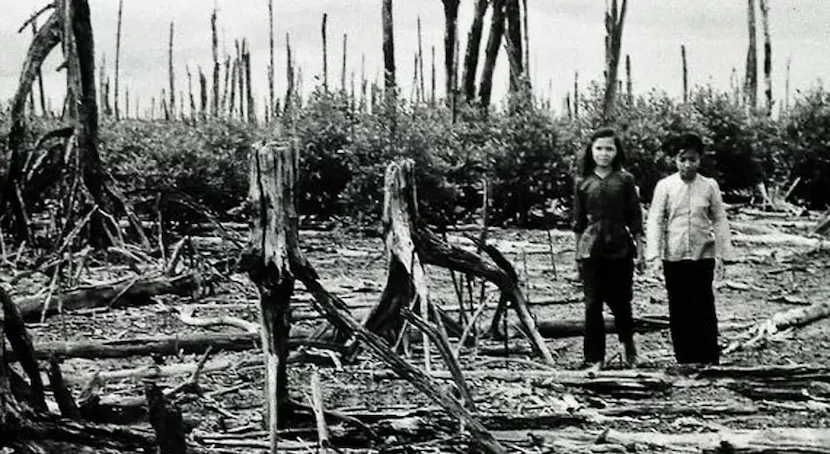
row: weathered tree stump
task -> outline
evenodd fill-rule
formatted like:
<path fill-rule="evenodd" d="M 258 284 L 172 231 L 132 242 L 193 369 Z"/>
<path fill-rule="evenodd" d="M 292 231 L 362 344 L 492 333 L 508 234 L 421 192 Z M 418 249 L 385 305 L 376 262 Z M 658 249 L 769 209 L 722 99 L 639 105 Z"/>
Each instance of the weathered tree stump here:
<path fill-rule="evenodd" d="M 431 399 L 446 409 L 448 413 L 462 421 L 472 437 L 477 447 L 488 454 L 501 454 L 506 452 L 505 448 L 501 445 L 476 417 L 453 397 L 448 394 L 431 378 L 396 354 L 382 338 L 365 328 L 352 317 L 345 302 L 325 289 L 319 281 L 319 277 L 300 249 L 298 234 L 298 217 L 295 206 L 296 198 L 292 179 L 285 193 L 285 238 L 290 270 L 294 277 L 302 282 L 307 290 L 313 297 L 318 308 L 338 330 L 353 335 L 401 376 L 409 381 Z M 296 159 L 293 164 L 296 170 Z"/>
<path fill-rule="evenodd" d="M 405 301 L 411 301 L 412 295 L 405 284 L 405 278 L 397 277 L 410 269 L 411 281 L 416 290 L 426 278 L 416 269 L 424 264 L 435 265 L 484 279 L 496 285 L 502 293 L 502 300 L 510 303 L 515 310 L 536 354 L 541 356 L 548 364 L 554 364 L 554 359 L 537 328 L 520 286 L 517 275 L 511 264 L 491 245 L 481 244 L 489 258 L 448 244 L 431 231 L 417 213 L 415 185 L 411 159 L 388 166 L 385 192 L 384 225 L 387 237 L 387 248 L 390 252 L 389 281 L 380 302 L 372 311 L 365 324 L 370 331 L 388 334 L 390 329 L 396 334 L 399 329 L 394 325 L 399 309 Z M 502 315 L 504 305 L 499 305 L 503 308 L 497 311 L 497 317 Z"/>
<path fill-rule="evenodd" d="M 289 350 L 288 341 L 290 326 L 290 298 L 294 289 L 294 280 L 289 262 L 287 232 L 289 228 L 286 205 L 292 205 L 296 152 L 289 144 L 262 143 L 254 147 L 250 162 L 251 169 L 250 178 L 249 201 L 252 213 L 250 243 L 241 260 L 241 267 L 260 290 L 261 332 L 266 369 L 265 399 L 267 403 L 271 453 L 275 453 L 277 449 L 277 429 L 284 427 L 290 411 L 286 368 Z"/>

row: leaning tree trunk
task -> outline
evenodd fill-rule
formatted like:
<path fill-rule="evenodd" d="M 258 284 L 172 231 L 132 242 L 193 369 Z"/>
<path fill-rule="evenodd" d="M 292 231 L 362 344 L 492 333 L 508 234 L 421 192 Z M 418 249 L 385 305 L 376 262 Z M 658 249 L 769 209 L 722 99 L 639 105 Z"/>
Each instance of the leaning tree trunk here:
<path fill-rule="evenodd" d="M 32 238 L 29 222 L 28 210 L 22 197 L 24 175 L 24 166 L 30 153 L 24 149 L 24 142 L 26 127 L 25 105 L 33 84 L 44 61 L 48 55 L 61 41 L 63 23 L 62 16 L 54 12 L 34 36 L 22 68 L 17 89 L 12 99 L 10 112 L 11 126 L 8 137 L 9 157 L 3 156 L 0 169 L 0 213 L 9 213 L 13 224 L 13 231 L 16 238 L 21 241 L 26 241 Z"/>
<path fill-rule="evenodd" d="M 605 48 L 606 66 L 605 89 L 603 104 L 603 117 L 606 121 L 610 120 L 612 115 L 615 101 L 618 84 L 618 70 L 620 58 L 621 44 L 624 22 L 627 6 L 627 0 L 622 0 L 621 8 L 618 9 L 618 0 L 612 0 L 610 12 L 606 10 L 605 23 L 606 29 Z"/>
<path fill-rule="evenodd" d="M 480 81 L 479 92 L 480 103 L 483 109 L 489 108 L 492 92 L 493 76 L 497 59 L 505 28 L 505 0 L 493 0 L 493 10 L 490 31 L 485 53 L 485 60 Z"/>
<path fill-rule="evenodd" d="M 465 98 L 467 102 L 471 102 L 475 96 L 475 78 L 478 66 L 480 50 L 484 21 L 484 17 L 486 13 L 489 0 L 477 0 L 474 13 L 473 21 L 468 35 L 466 52 L 465 56 L 461 82 Z"/>
<path fill-rule="evenodd" d="M 20 82 L 12 104 L 12 127 L 9 138 L 11 154 L 3 183 L 0 210 L 9 213 L 17 240 L 26 240 L 32 237 L 26 204 L 41 200 L 41 193 L 55 184 L 66 183 L 61 177 L 68 173 L 83 184 L 85 191 L 78 193 L 77 185 L 71 182 L 64 208 L 67 220 L 62 229 L 62 236 L 68 234 L 74 225 L 78 211 L 86 211 L 91 217 L 87 231 L 90 243 L 100 249 L 122 241 L 115 216 L 124 213 L 137 237 L 145 247 L 149 246 L 139 221 L 129 206 L 115 189 L 111 177 L 104 167 L 98 151 L 98 114 L 96 96 L 93 39 L 87 0 L 63 0 L 56 3 L 51 16 L 42 29 L 35 35 L 21 73 Z M 62 42 L 67 74 L 67 114 L 73 121 L 72 128 L 63 128 L 47 133 L 32 150 L 24 150 L 25 121 L 23 117 L 26 97 L 45 58 L 58 42 Z M 69 137 L 65 152 L 59 152 L 57 158 L 28 163 L 31 152 L 44 152 L 38 149 L 46 138 Z M 68 158 L 71 152 L 77 153 L 80 168 L 76 169 L 69 164 L 75 160 Z M 55 153 L 53 149 L 44 153 Z M 53 167 L 45 170 L 44 165 Z"/>
<path fill-rule="evenodd" d="M 511 93 L 515 93 L 521 88 L 523 77 L 525 77 L 524 63 L 523 40 L 521 9 L 519 0 L 507 0 L 505 12 L 507 27 L 506 39 L 507 43 L 507 52 L 510 70 L 510 81 L 509 85 Z"/>

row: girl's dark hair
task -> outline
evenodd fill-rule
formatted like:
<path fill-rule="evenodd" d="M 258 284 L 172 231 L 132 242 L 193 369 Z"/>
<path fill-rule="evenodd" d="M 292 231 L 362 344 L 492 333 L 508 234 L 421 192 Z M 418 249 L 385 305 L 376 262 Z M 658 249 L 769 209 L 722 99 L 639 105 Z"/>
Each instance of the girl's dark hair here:
<path fill-rule="evenodd" d="M 610 137 L 614 139 L 614 143 L 617 153 L 611 164 L 612 168 L 616 170 L 621 169 L 625 161 L 625 154 L 622 143 L 616 132 L 613 128 L 603 128 L 594 132 L 588 142 L 582 158 L 582 169 L 581 176 L 585 177 L 593 173 L 596 164 L 592 155 L 592 145 L 597 139 Z"/>

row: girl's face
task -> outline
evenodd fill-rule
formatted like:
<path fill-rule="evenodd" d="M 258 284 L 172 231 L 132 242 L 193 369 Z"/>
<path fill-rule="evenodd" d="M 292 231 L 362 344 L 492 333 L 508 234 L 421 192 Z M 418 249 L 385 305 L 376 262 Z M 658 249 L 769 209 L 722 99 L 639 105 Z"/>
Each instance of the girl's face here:
<path fill-rule="evenodd" d="M 602 137 L 595 139 L 591 146 L 592 156 L 595 163 L 598 168 L 611 168 L 613 162 L 617 154 L 617 150 L 614 139 L 613 137 Z"/>
<path fill-rule="evenodd" d="M 697 174 L 701 163 L 700 153 L 698 151 L 688 149 L 686 150 L 682 150 L 676 155 L 675 160 L 676 165 L 681 178 L 686 181 L 693 180 Z"/>

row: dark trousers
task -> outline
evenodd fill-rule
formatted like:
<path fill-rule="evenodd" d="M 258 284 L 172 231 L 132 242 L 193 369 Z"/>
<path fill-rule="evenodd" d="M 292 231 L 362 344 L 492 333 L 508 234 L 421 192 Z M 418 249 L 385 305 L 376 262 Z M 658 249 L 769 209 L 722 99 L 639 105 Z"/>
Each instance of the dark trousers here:
<path fill-rule="evenodd" d="M 678 363 L 702 363 L 717 364 L 719 360 L 718 329 L 712 284 L 714 276 L 715 259 L 704 259 L 703 260 L 663 261 L 663 267 L 669 303 L 671 335 L 676 359 Z"/>
<path fill-rule="evenodd" d="M 604 360 L 605 350 L 605 325 L 603 317 L 603 305 L 607 304 L 613 314 L 620 341 L 625 342 L 633 340 L 632 295 L 633 271 L 634 267 L 632 258 L 614 259 L 592 258 L 580 262 L 580 273 L 583 284 L 585 303 L 584 359 L 586 363 L 592 363 Z"/>

